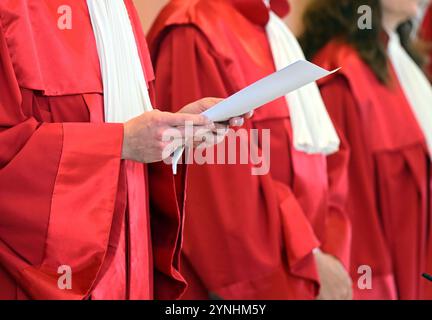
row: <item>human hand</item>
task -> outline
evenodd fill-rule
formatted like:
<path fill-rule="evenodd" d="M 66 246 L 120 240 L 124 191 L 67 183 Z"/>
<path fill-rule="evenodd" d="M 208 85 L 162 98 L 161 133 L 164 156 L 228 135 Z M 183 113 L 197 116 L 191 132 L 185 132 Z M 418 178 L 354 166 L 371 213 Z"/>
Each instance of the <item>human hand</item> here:
<path fill-rule="evenodd" d="M 353 296 L 352 281 L 348 273 L 340 261 L 334 257 L 318 250 L 314 255 L 316 261 L 321 282 L 321 288 L 317 300 L 352 300 Z"/>
<path fill-rule="evenodd" d="M 203 148 L 208 148 L 223 141 L 226 136 L 228 132 L 229 127 L 240 127 L 244 125 L 245 119 L 249 119 L 253 116 L 254 112 L 253 111 L 240 117 L 235 117 L 225 122 L 221 123 L 215 123 L 214 129 L 211 132 L 203 130 L 198 130 L 197 134 L 194 138 L 194 142 L 193 140 L 194 147 Z M 188 105 L 181 109 L 178 113 L 183 113 L 200 114 L 204 112 L 220 102 L 224 99 L 214 98 L 204 98 Z"/>
<path fill-rule="evenodd" d="M 183 143 L 179 140 L 184 140 L 185 136 L 185 130 L 183 130 L 185 123 L 189 123 L 193 125 L 195 130 L 202 130 L 204 131 L 213 130 L 214 124 L 205 117 L 199 114 L 176 113 L 176 114 L 156 110 L 142 114 L 124 124 L 124 138 L 122 154 L 122 158 L 128 160 L 132 160 L 143 163 L 151 163 L 163 160 L 168 148 L 173 148 L 173 151 Z M 182 138 L 173 142 L 166 139 L 166 133 L 173 128 Z"/>

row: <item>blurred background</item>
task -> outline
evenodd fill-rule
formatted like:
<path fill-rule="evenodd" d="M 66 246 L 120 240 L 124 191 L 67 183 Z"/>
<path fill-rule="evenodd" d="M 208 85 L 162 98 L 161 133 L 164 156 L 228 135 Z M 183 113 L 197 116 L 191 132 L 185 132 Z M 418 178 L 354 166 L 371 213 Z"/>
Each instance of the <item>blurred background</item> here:
<path fill-rule="evenodd" d="M 140 14 L 143 25 L 145 32 L 147 32 L 151 26 L 154 20 L 162 8 L 167 4 L 169 0 L 134 0 Z M 301 17 L 305 7 L 309 4 L 309 0 L 290 0 L 291 7 L 291 11 L 289 15 L 286 20 L 289 26 L 293 32 L 297 35 L 301 32 Z M 421 17 L 420 15 L 419 21 Z"/>
<path fill-rule="evenodd" d="M 144 31 L 147 34 L 158 14 L 169 1 L 170 0 L 133 0 L 139 13 L 142 23 Z M 302 16 L 305 9 L 310 2 L 310 0 L 289 0 L 291 8 L 289 14 L 285 20 L 287 24 L 296 36 L 300 35 L 302 31 Z M 429 42 L 425 42 L 418 38 L 415 43 L 418 50 L 426 56 L 430 56 L 431 48 L 432 44 Z M 413 31 L 416 34 L 425 14 L 429 0 L 424 0 L 423 10 L 422 10 L 414 23 L 415 27 Z M 429 68 L 432 68 L 430 58 L 428 61 Z M 429 77 L 432 77 L 432 71 L 429 71 Z"/>
<path fill-rule="evenodd" d="M 159 12 L 168 2 L 168 0 L 134 0 L 136 6 L 139 12 L 141 19 L 145 32 L 147 32 L 151 26 L 151 25 Z"/>

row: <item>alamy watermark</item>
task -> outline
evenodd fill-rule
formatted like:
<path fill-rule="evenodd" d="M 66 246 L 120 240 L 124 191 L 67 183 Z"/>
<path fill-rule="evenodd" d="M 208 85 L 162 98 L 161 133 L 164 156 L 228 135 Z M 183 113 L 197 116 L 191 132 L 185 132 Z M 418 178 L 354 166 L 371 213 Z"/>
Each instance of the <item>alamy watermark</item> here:
<path fill-rule="evenodd" d="M 368 265 L 362 265 L 358 267 L 357 272 L 359 276 L 357 282 L 357 286 L 359 290 L 372 290 L 373 288 L 373 282 L 372 284 L 373 279 L 372 268 Z"/>
<path fill-rule="evenodd" d="M 270 129 L 248 129 L 242 128 L 237 130 L 231 129 L 219 129 L 212 131 L 204 129 L 195 131 L 193 123 L 187 122 L 182 130 L 174 128 L 165 131 L 162 140 L 168 143 L 164 150 L 162 157 L 166 159 L 165 163 L 170 163 L 170 157 L 173 152 L 179 145 L 183 144 L 186 148 L 186 156 L 179 163 L 203 165 L 232 165 L 237 164 L 250 166 L 252 175 L 266 175 L 270 172 L 271 134 Z"/>
<path fill-rule="evenodd" d="M 373 26 L 373 14 L 372 9 L 370 6 L 366 5 L 361 5 L 360 7 L 359 5 L 357 12 L 360 16 L 358 19 L 357 24 L 359 29 L 362 30 L 371 30 Z"/>
<path fill-rule="evenodd" d="M 58 19 L 57 25 L 60 30 L 71 30 L 73 26 L 72 17 L 72 9 L 70 6 L 66 5 L 62 5 L 58 8 L 57 12 L 60 16 Z"/>
<path fill-rule="evenodd" d="M 72 290 L 72 268 L 68 265 L 63 265 L 58 267 L 57 273 L 59 274 L 59 279 L 58 277 L 57 285 L 60 290 Z"/>

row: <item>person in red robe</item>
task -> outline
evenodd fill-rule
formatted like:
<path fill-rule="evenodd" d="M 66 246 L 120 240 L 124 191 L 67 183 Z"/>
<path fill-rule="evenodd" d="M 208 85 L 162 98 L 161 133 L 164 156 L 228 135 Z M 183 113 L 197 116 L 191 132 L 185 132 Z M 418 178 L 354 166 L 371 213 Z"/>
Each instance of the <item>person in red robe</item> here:
<path fill-rule="evenodd" d="M 175 127 L 189 120 L 198 125 L 207 125 L 208 121 L 200 115 L 163 113 L 159 111 L 148 112 L 125 123 L 104 123 L 104 93 L 100 63 L 87 2 L 83 0 L 4 0 L 0 5 L 0 299 L 176 299 L 183 291 L 186 283 L 179 271 L 179 258 L 182 223 L 182 195 L 184 191 L 180 180 L 176 191 L 170 167 L 161 164 L 163 144 L 158 134 L 161 130 Z M 136 11 L 131 0 L 125 0 L 119 4 L 124 10 L 134 54 L 141 66 L 136 72 L 145 79 L 152 92 L 153 73 L 145 40 Z M 215 103 L 210 101 L 202 101 L 186 107 L 182 112 L 199 113 Z M 130 106 L 118 105 L 125 110 Z"/>
<path fill-rule="evenodd" d="M 336 75 L 321 81 L 321 91 L 340 136 L 350 153 L 348 211 L 352 220 L 353 236 L 351 254 L 351 273 L 354 283 L 354 298 L 359 299 L 418 299 L 431 298 L 431 286 L 420 275 L 431 270 L 431 255 L 430 158 L 425 137 L 398 80 L 386 50 L 389 37 L 384 30 L 395 30 L 398 25 L 416 14 L 418 7 L 418 1 L 371 0 L 342 2 L 338 0 L 323 1 L 312 0 L 304 16 L 305 30 L 301 38 L 301 43 L 307 55 L 324 68 L 342 67 Z M 358 9 L 361 4 L 372 7 L 371 28 L 358 28 Z M 398 29 L 405 49 L 415 57 L 406 40 L 407 25 L 400 25 Z M 336 154 L 329 159 L 330 163 L 337 161 L 341 155 Z M 390 27 L 388 22 L 393 20 L 396 11 L 397 23 Z"/>
<path fill-rule="evenodd" d="M 424 41 L 425 41 L 427 52 L 429 56 L 428 62 L 426 68 L 429 79 L 432 83 L 432 5 L 430 5 L 427 11 L 422 24 L 420 32 L 420 38 Z"/>
<path fill-rule="evenodd" d="M 246 121 L 246 129 L 270 130 L 271 152 L 270 173 L 261 175 L 251 175 L 252 163 L 221 165 L 191 165 L 189 170 L 183 257 L 181 267 L 189 286 L 183 299 L 315 299 L 319 292 L 322 299 L 346 299 L 350 297 L 351 282 L 343 266 L 348 267 L 350 228 L 344 210 L 344 199 L 346 188 L 344 181 L 344 158 L 329 168 L 330 176 L 326 171 L 326 158 L 322 155 L 308 155 L 293 148 L 292 129 L 286 100 L 282 98 L 256 110 L 253 121 Z M 182 104 L 206 96 L 227 97 L 259 79 L 274 72 L 275 66 L 265 28 L 269 18 L 269 10 L 262 0 L 173 0 L 163 9 L 149 33 L 148 40 L 157 78 L 156 89 L 159 105 L 170 111 L 177 111 Z M 282 17 L 288 13 L 288 2 L 284 0 L 270 1 L 271 9 Z M 264 142 L 259 141 L 260 152 L 265 149 Z"/>

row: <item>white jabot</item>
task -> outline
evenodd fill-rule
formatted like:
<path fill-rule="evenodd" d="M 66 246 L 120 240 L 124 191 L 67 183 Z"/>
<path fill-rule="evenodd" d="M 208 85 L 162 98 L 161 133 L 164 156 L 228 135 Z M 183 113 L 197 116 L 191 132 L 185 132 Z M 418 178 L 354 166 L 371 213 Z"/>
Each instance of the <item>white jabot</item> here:
<path fill-rule="evenodd" d="M 339 149 L 340 141 L 326 108 L 317 85 L 313 83 L 287 95 L 286 99 L 289 106 L 293 131 L 294 146 L 298 151 L 302 151 L 309 154 L 321 154 L 328 155 L 337 152 Z M 306 59 L 304 54 L 296 38 L 282 20 L 274 13 L 270 10 L 270 18 L 266 28 L 267 34 L 270 44 L 276 69 L 280 70 L 297 61 Z M 268 5 L 268 0 L 263 1 Z"/>
<path fill-rule="evenodd" d="M 132 26 L 127 10 L 123 0 L 87 0 L 87 2 L 97 46 L 103 81 L 104 93 L 105 121 L 112 123 L 123 123 L 146 112 L 153 109 L 150 101 L 147 84 L 140 58 L 139 53 Z"/>
<path fill-rule="evenodd" d="M 426 140 L 430 154 L 432 155 L 432 87 L 422 71 L 401 45 L 399 35 L 393 32 L 389 33 L 390 39 L 388 49 L 388 53 L 399 80 L 413 111 L 414 114 L 422 130 Z"/>

